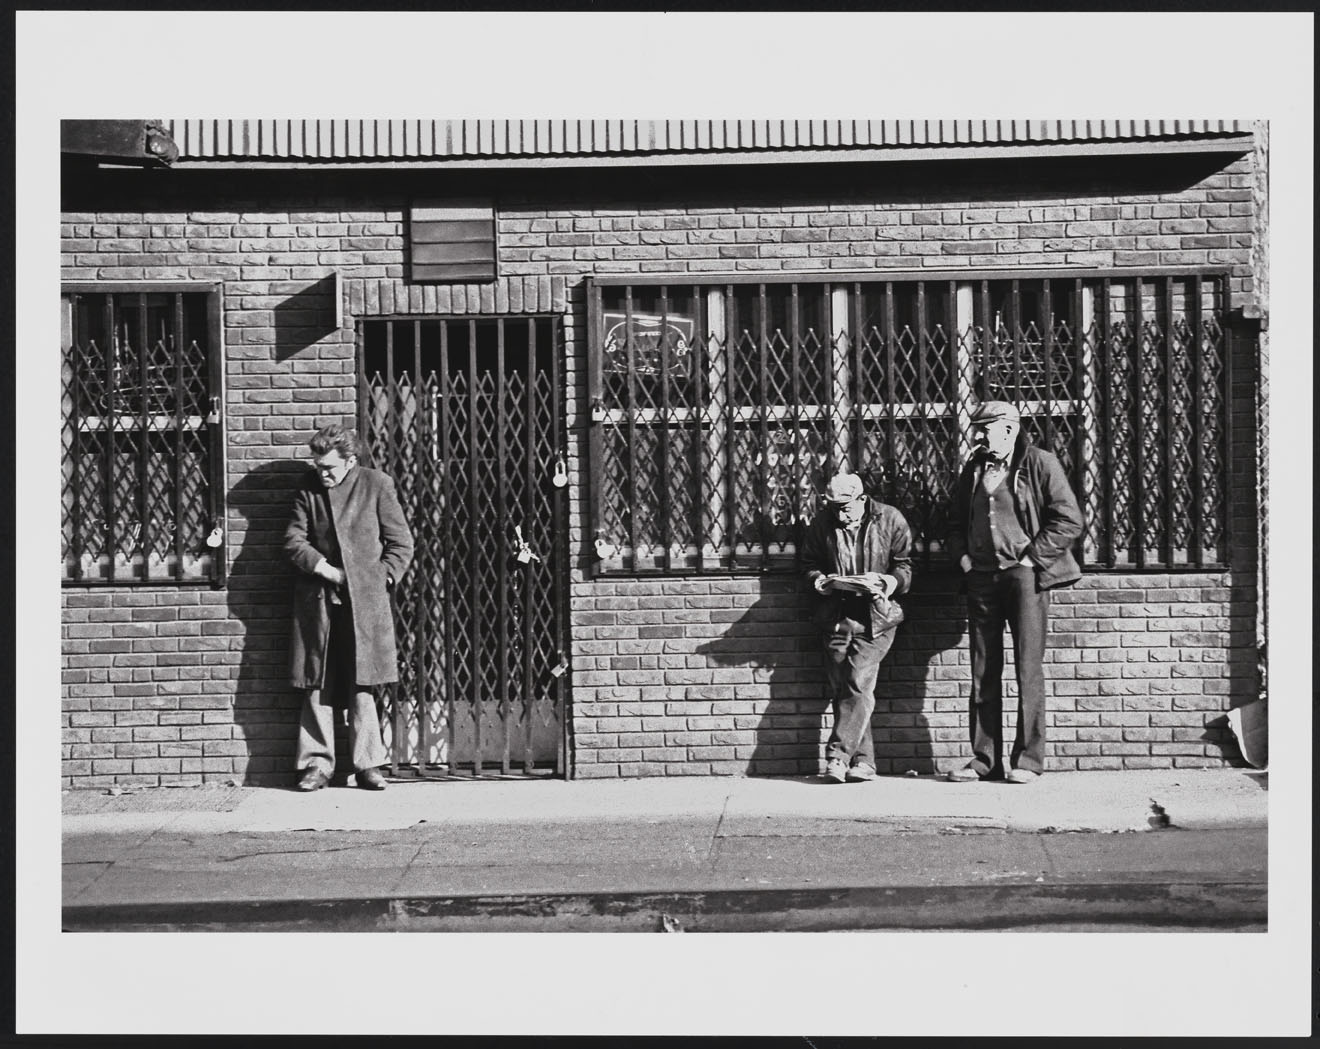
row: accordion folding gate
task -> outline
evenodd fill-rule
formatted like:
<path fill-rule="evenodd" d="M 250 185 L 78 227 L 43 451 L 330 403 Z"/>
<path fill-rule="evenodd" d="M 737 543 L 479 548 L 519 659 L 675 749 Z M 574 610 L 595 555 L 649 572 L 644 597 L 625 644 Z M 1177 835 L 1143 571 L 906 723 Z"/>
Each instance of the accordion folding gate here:
<path fill-rule="evenodd" d="M 557 317 L 411 318 L 363 320 L 358 329 L 360 427 L 372 464 L 392 475 L 417 545 L 414 565 L 393 591 L 401 677 L 383 699 L 382 721 L 394 773 L 423 776 L 566 775 L 565 724 L 570 675 L 567 654 L 567 493 L 562 404 L 562 340 Z"/>

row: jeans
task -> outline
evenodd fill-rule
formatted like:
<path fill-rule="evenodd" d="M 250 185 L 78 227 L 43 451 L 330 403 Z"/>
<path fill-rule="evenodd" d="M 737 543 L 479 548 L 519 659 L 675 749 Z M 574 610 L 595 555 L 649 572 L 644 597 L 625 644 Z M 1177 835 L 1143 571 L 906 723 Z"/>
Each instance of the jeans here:
<path fill-rule="evenodd" d="M 894 641 L 895 628 L 891 628 L 871 638 L 861 624 L 843 619 L 824 639 L 824 653 L 827 679 L 831 695 L 834 724 L 827 744 L 826 759 L 840 758 L 847 764 L 865 763 L 875 768 L 876 763 L 871 728 L 871 718 L 875 704 L 875 688 L 880 664 Z"/>
<path fill-rule="evenodd" d="M 322 689 L 307 690 L 302 707 L 297 744 L 296 768 L 300 771 L 317 766 L 329 777 L 335 766 L 334 729 L 337 711 L 333 701 L 336 689 L 348 687 L 351 691 L 348 702 L 349 753 L 354 772 L 384 765 L 388 757 L 382 738 L 374 688 L 355 683 L 354 634 L 350 606 L 346 603 L 335 608 L 328 645 L 326 673 Z"/>
<path fill-rule="evenodd" d="M 1039 773 L 1044 770 L 1046 715 L 1043 662 L 1048 619 L 1049 591 L 1038 591 L 1033 567 L 1019 565 L 993 572 L 974 570 L 967 574 L 967 595 L 972 673 L 971 706 L 969 720 L 973 759 L 968 765 L 984 777 L 1002 777 L 1003 719 L 1002 678 L 1004 662 L 1003 633 L 1006 622 L 1011 630 L 1018 690 L 1017 728 L 1010 755 L 1011 766 Z"/>

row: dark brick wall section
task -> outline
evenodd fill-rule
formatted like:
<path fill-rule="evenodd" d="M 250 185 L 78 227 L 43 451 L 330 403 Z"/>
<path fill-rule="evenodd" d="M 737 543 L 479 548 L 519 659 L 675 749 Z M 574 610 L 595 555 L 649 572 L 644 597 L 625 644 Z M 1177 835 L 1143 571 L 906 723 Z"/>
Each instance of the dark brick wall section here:
<path fill-rule="evenodd" d="M 229 580 L 226 589 L 66 589 L 63 593 L 64 786 L 290 781 L 298 698 L 287 686 L 284 662 L 291 576 L 278 551 L 291 491 L 308 436 L 325 422 L 356 418 L 353 318 L 393 314 L 554 312 L 566 320 L 572 551 L 581 551 L 587 510 L 583 495 L 584 277 L 591 274 L 1154 266 L 1206 264 L 1231 266 L 1235 296 L 1249 296 L 1253 227 L 1251 157 L 1055 164 L 839 165 L 848 171 L 556 174 L 496 179 L 499 280 L 487 285 L 419 286 L 407 282 L 405 216 L 412 196 L 445 194 L 439 178 L 244 172 L 223 179 L 187 174 L 108 173 L 98 185 L 66 185 L 62 269 L 65 280 L 223 281 Z M 572 583 L 572 748 L 578 777 L 816 772 L 827 722 L 822 669 L 801 589 L 793 579 L 587 580 L 578 569 Z M 1255 696 L 1254 379 L 1243 351 L 1234 388 L 1233 570 L 1219 573 L 1090 575 L 1055 600 L 1047 671 L 1051 701 L 1051 768 L 1190 767 L 1240 761 L 1223 721 L 1226 709 Z M 908 601 L 909 619 L 881 673 L 875 727 L 882 772 L 947 768 L 966 754 L 967 648 L 963 606 L 948 575 L 927 572 Z M 344 327 L 333 330 L 328 274 L 344 277 Z"/>

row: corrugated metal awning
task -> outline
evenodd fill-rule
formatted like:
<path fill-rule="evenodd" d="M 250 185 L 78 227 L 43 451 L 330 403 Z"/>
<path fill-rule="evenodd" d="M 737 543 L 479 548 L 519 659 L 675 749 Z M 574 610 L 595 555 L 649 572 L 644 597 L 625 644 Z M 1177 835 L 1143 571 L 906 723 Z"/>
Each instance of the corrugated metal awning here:
<path fill-rule="evenodd" d="M 288 120 L 212 120 L 178 119 L 165 122 L 179 148 L 181 161 L 455 161 L 719 154 L 756 154 L 792 152 L 961 149 L 982 147 L 1169 141 L 1228 140 L 1251 135 L 1251 122 L 1235 120 L 742 120 Z"/>

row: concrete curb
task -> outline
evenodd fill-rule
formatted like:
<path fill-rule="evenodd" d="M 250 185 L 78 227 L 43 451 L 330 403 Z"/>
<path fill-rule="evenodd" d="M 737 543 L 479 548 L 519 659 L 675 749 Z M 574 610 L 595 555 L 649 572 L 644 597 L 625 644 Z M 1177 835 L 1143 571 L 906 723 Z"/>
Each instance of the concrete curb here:
<path fill-rule="evenodd" d="M 63 932 L 130 931 L 539 932 L 724 932 L 860 930 L 1007 930 L 1025 925 L 1038 929 L 1063 924 L 1135 925 L 1148 924 L 1214 929 L 1266 926 L 1266 885 L 1258 881 L 1202 882 L 1170 881 L 962 886 L 910 886 L 785 890 L 408 897 L 359 899 L 242 901 L 64 907 Z"/>

